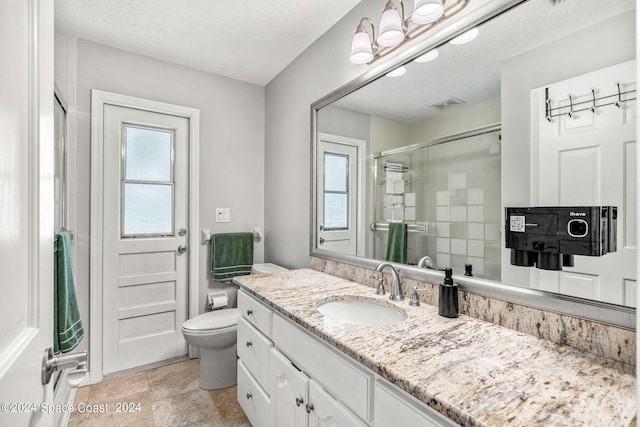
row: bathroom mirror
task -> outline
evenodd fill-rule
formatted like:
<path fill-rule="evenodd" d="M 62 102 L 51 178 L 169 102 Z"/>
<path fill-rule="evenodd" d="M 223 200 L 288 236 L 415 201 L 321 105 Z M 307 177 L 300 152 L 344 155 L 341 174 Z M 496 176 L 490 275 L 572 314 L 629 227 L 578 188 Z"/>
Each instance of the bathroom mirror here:
<path fill-rule="evenodd" d="M 388 227 L 393 222 L 407 223 L 407 252 L 405 273 L 420 278 L 423 270 L 413 266 L 426 254 L 435 267 L 452 267 L 460 277 L 469 263 L 474 277 L 465 282 L 471 290 L 509 300 L 544 307 L 553 306 L 553 311 L 606 312 L 599 320 L 628 327 L 633 322 L 636 293 L 635 129 L 636 121 L 635 82 L 635 4 L 634 0 L 572 1 L 528 0 L 477 27 L 480 34 L 468 44 L 437 43 L 438 57 L 422 62 L 429 50 L 412 54 L 399 77 L 383 75 L 366 82 L 356 81 L 313 104 L 314 200 L 312 234 L 312 255 L 364 266 L 387 259 Z M 576 266 L 554 271 L 510 265 L 510 251 L 505 248 L 504 207 L 540 206 L 613 205 L 618 206 L 617 251 L 600 257 L 576 257 Z M 600 142 L 616 140 L 615 150 Z M 568 302 L 565 308 L 557 308 L 558 300 Z M 561 148 L 568 138 L 572 148 Z M 435 270 L 424 270 L 425 278 Z M 614 121 L 616 128 L 604 124 Z"/>

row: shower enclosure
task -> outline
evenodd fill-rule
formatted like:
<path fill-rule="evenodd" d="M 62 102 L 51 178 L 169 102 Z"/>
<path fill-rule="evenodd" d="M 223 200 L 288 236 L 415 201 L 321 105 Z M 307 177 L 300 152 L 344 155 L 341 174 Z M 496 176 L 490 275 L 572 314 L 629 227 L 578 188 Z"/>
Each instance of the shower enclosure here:
<path fill-rule="evenodd" d="M 427 144 L 419 144 L 382 152 L 374 156 L 372 168 L 373 173 L 372 190 L 374 209 L 373 218 L 370 228 L 373 258 L 385 259 L 389 222 L 404 222 L 408 226 L 407 262 L 414 265 L 422 256 L 429 255 L 438 268 L 452 267 L 457 274 L 464 274 L 466 264 L 471 264 L 474 276 L 500 281 L 501 234 L 500 165 L 500 142 L 499 127 L 472 131 L 437 140 Z"/>

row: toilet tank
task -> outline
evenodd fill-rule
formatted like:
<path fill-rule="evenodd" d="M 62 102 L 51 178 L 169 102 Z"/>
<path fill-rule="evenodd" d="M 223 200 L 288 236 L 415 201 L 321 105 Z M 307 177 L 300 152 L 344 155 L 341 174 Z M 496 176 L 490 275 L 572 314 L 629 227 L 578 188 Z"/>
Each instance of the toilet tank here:
<path fill-rule="evenodd" d="M 284 271 L 288 271 L 289 270 L 276 264 L 268 263 L 264 263 L 260 264 L 254 264 L 252 267 L 251 274 L 266 274 Z"/>

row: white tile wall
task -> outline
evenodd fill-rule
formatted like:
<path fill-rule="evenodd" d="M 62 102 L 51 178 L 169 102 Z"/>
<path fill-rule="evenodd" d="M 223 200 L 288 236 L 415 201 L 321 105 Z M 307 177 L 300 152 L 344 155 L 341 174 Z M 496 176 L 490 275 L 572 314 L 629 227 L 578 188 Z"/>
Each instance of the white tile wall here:
<path fill-rule="evenodd" d="M 463 206 L 452 206 L 451 209 L 451 218 L 450 216 L 451 221 L 458 221 L 460 222 L 467 221 L 467 207 Z"/>
<path fill-rule="evenodd" d="M 468 214 L 467 219 L 470 222 L 484 222 L 484 207 L 485 206 L 482 205 L 478 206 L 469 206 L 467 209 Z"/>
<path fill-rule="evenodd" d="M 450 253 L 457 255 L 467 255 L 467 240 L 463 239 L 451 239 L 450 243 L 451 249 Z"/>
<path fill-rule="evenodd" d="M 448 238 L 437 238 L 436 244 L 436 248 L 438 253 L 449 253 L 450 251 L 450 239 Z"/>
<path fill-rule="evenodd" d="M 476 239 L 481 240 L 485 238 L 485 228 L 483 223 L 467 223 L 467 237 L 470 239 Z"/>
<path fill-rule="evenodd" d="M 484 241 L 482 240 L 469 240 L 467 243 L 467 251 L 469 256 L 473 257 L 484 258 Z"/>
<path fill-rule="evenodd" d="M 449 206 L 440 206 L 436 208 L 436 215 L 437 221 L 450 221 L 450 210 Z"/>
<path fill-rule="evenodd" d="M 436 233 L 438 237 L 450 237 L 450 223 L 448 222 L 438 222 L 436 225 L 437 228 Z"/>

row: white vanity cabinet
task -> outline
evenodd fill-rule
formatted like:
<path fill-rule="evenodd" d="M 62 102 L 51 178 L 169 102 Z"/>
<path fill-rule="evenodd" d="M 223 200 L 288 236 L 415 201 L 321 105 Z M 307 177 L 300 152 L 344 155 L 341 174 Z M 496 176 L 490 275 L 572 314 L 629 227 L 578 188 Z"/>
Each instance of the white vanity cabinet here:
<path fill-rule="evenodd" d="M 238 306 L 241 316 L 238 322 L 238 400 L 254 427 L 268 426 L 277 427 L 309 427 L 332 426 L 339 427 L 456 426 L 454 423 L 364 367 L 293 322 L 276 313 L 243 290 L 238 293 Z"/>
<path fill-rule="evenodd" d="M 316 381 L 309 378 L 305 373 L 301 371 L 287 358 L 274 348 L 271 352 L 270 366 L 271 370 L 271 412 L 272 426 L 283 427 L 299 427 L 344 426 L 365 427 L 368 425 L 360 420 L 348 409 L 322 389 Z"/>

